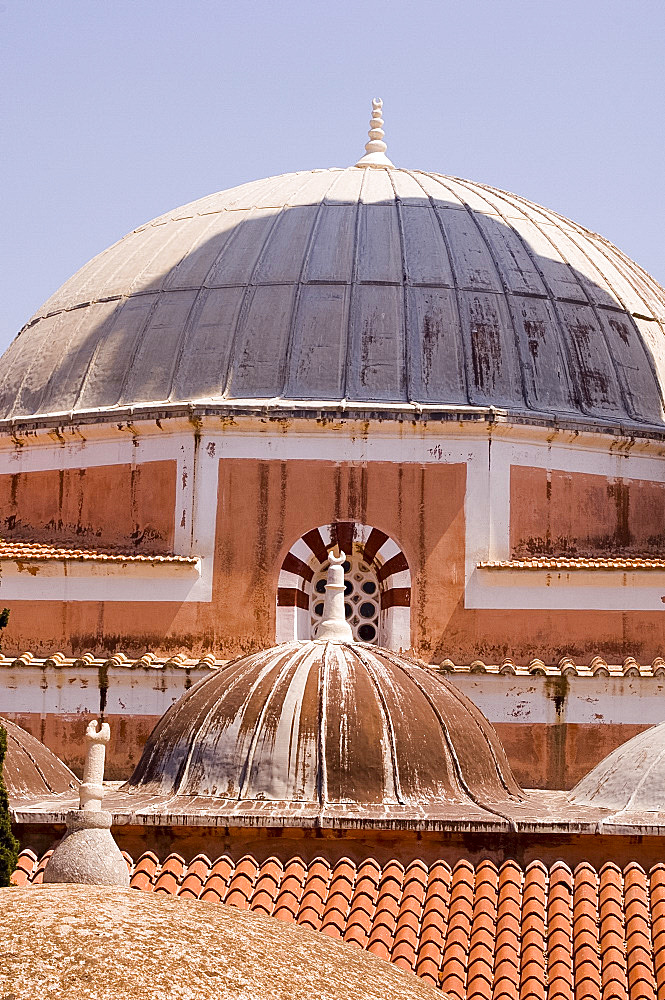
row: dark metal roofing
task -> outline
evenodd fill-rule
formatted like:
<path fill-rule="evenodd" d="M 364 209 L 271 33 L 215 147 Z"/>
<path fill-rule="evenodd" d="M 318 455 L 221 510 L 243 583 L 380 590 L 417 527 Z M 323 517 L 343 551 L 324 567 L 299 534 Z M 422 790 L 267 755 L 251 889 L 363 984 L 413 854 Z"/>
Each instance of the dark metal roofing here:
<path fill-rule="evenodd" d="M 7 731 L 7 752 L 3 767 L 3 776 L 12 808 L 17 806 L 20 802 L 52 794 L 57 795 L 77 790 L 79 783 L 76 777 L 56 755 L 42 743 L 16 724 L 4 718 L 0 718 L 0 725 Z"/>
<path fill-rule="evenodd" d="M 428 410 L 496 407 L 516 415 L 586 421 L 594 425 L 662 427 L 665 374 L 665 290 L 605 239 L 535 204 L 493 188 L 432 173 L 396 169 L 354 168 L 299 172 L 261 180 L 198 200 L 140 227 L 86 265 L 44 304 L 0 359 L 0 419 L 62 414 L 110 414 L 134 405 L 200 402 L 241 408 L 262 401 L 277 409 L 326 405 L 389 412 L 415 404 Z"/>
<path fill-rule="evenodd" d="M 171 795 L 186 802 L 196 795 L 250 808 L 279 803 L 280 809 L 321 812 L 328 806 L 357 807 L 384 818 L 389 813 L 434 805 L 457 812 L 470 808 L 480 818 L 497 803 L 518 802 L 523 796 L 492 727 L 479 710 L 448 681 L 405 657 L 365 644 L 316 641 L 286 644 L 240 659 L 205 677 L 163 715 L 150 737 L 128 787 L 129 792 L 169 796 L 171 810 L 177 806 Z"/>

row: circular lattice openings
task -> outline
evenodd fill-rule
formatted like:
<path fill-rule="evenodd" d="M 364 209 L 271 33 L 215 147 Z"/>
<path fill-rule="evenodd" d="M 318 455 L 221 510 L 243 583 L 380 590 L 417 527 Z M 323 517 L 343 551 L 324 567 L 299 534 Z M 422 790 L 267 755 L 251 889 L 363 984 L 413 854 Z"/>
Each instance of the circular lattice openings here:
<path fill-rule="evenodd" d="M 376 528 L 354 522 L 335 522 L 306 532 L 292 547 L 283 562 L 278 585 L 276 638 L 277 642 L 315 639 L 318 624 L 322 620 L 329 549 L 337 544 L 345 553 L 345 612 L 355 640 L 397 650 L 410 648 L 410 609 L 411 579 L 407 560 L 399 545 L 385 533 Z"/>

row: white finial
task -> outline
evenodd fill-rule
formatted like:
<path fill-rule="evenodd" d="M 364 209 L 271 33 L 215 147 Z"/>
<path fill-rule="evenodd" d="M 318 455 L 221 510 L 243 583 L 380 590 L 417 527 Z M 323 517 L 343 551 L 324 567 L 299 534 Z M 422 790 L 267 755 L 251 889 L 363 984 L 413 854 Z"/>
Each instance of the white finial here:
<path fill-rule="evenodd" d="M 372 102 L 372 114 L 369 132 L 369 140 L 365 146 L 366 154 L 354 165 L 360 167 L 364 166 L 377 167 L 395 167 L 386 155 L 387 146 L 383 139 L 385 133 L 382 127 L 384 123 L 382 116 L 382 107 L 383 103 L 381 99 L 375 98 Z"/>
<path fill-rule="evenodd" d="M 329 565 L 325 590 L 323 618 L 318 627 L 315 639 L 324 639 L 343 642 L 353 640 L 353 634 L 350 626 L 346 620 L 345 611 L 344 593 L 345 589 L 343 564 L 346 558 L 345 553 L 340 550 L 340 557 L 335 557 L 332 549 L 329 553 Z"/>
<path fill-rule="evenodd" d="M 80 787 L 80 809 L 68 812 L 66 818 L 67 829 L 63 838 L 56 847 L 45 869 L 43 879 L 44 883 L 70 883 L 93 884 L 128 887 L 129 876 L 126 862 L 111 834 L 113 815 L 101 809 L 104 794 L 103 779 L 106 747 L 110 738 L 110 729 L 107 723 L 98 724 L 94 719 L 88 724 L 86 732 L 87 749 L 82 783 Z"/>
<path fill-rule="evenodd" d="M 80 804 L 80 809 L 88 811 L 97 811 L 101 809 L 102 801 L 104 794 L 103 782 L 106 746 L 110 739 L 110 728 L 107 722 L 98 726 L 97 720 L 92 720 L 88 725 L 86 731 L 87 750 L 82 783 L 79 790 Z"/>

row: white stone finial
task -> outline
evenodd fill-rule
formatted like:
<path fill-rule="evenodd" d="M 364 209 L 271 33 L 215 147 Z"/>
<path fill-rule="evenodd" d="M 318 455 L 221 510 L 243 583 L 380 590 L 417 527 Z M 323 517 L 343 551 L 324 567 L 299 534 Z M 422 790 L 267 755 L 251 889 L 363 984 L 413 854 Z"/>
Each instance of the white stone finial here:
<path fill-rule="evenodd" d="M 67 813 L 66 821 L 67 827 L 64 837 L 56 847 L 44 871 L 43 883 L 74 883 L 107 885 L 128 887 L 129 879 L 127 865 L 111 833 L 112 814 L 100 809 L 104 793 L 103 780 L 106 745 L 110 739 L 110 729 L 107 723 L 99 724 L 94 720 L 88 724 L 86 731 L 87 748 L 83 779 L 80 789 L 80 808 Z"/>
<path fill-rule="evenodd" d="M 100 811 L 104 794 L 103 782 L 106 746 L 110 739 L 110 728 L 107 722 L 98 726 L 97 720 L 92 720 L 88 725 L 86 731 L 87 750 L 82 783 L 79 790 L 80 804 L 80 809 L 88 811 Z"/>
<path fill-rule="evenodd" d="M 318 627 L 316 638 L 342 642 L 353 640 L 353 634 L 350 626 L 346 620 L 344 596 L 345 589 L 343 565 L 346 559 L 345 553 L 340 550 L 340 556 L 336 558 L 332 549 L 329 553 L 329 565 L 325 590 L 323 618 Z"/>
<path fill-rule="evenodd" d="M 372 101 L 372 113 L 369 132 L 369 140 L 365 146 L 366 154 L 354 165 L 360 167 L 364 166 L 377 167 L 394 167 L 394 165 L 386 155 L 387 145 L 383 140 L 384 136 L 382 112 L 382 100 L 375 97 Z"/>

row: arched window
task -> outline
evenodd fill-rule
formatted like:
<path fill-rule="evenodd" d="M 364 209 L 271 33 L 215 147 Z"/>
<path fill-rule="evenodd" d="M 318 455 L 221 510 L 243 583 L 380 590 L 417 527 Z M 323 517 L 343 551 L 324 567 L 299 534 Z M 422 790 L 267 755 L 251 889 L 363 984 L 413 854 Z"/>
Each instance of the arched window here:
<path fill-rule="evenodd" d="M 276 637 L 277 642 L 315 638 L 316 626 L 321 619 L 329 548 L 338 545 L 345 553 L 345 605 L 347 617 L 355 639 L 397 650 L 410 648 L 410 613 L 411 579 L 407 560 L 397 543 L 385 533 L 376 528 L 355 522 L 336 522 L 308 531 L 292 545 L 283 563 L 278 583 Z"/>

